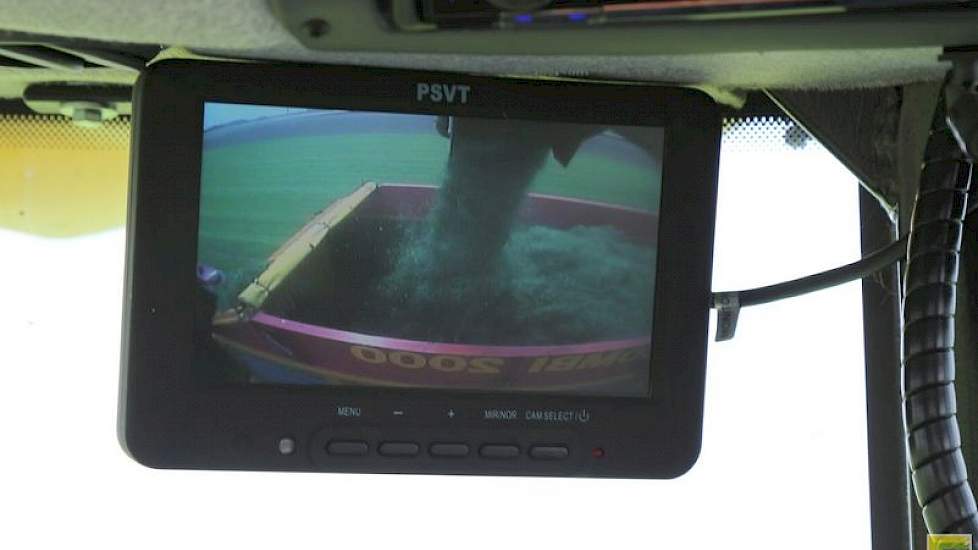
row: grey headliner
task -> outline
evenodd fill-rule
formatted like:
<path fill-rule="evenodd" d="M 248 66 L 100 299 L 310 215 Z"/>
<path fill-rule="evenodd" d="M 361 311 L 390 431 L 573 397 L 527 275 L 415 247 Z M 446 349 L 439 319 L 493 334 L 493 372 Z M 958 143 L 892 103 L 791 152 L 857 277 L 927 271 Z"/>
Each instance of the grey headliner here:
<path fill-rule="evenodd" d="M 371 0 L 331 0 L 320 5 L 334 27 L 323 50 L 306 49 L 274 18 L 265 0 L 33 0 L 0 0 L 0 29 L 66 37 L 77 37 L 119 42 L 184 46 L 197 52 L 223 56 L 455 70 L 501 74 L 563 75 L 715 85 L 730 88 L 843 88 L 880 86 L 939 79 L 945 70 L 936 59 L 941 47 L 926 45 L 888 49 L 860 47 L 856 49 L 805 49 L 767 52 L 749 51 L 682 54 L 685 43 L 657 43 L 641 30 L 603 31 L 587 30 L 558 34 L 531 33 L 503 36 L 475 32 L 437 33 L 391 33 L 385 30 Z M 31 72 L 0 68 L 0 96 L 16 95 L 28 80 L 62 79 L 66 76 L 43 70 Z M 116 81 L 132 78 L 124 72 L 103 71 L 101 75 Z M 626 51 L 628 55 L 589 55 L 581 51 Z M 580 51 L 566 55 L 540 54 L 564 49 Z M 702 51 L 691 37 L 688 51 Z M 973 32 L 978 43 L 978 25 Z M 502 51 L 504 55 L 484 54 Z"/>

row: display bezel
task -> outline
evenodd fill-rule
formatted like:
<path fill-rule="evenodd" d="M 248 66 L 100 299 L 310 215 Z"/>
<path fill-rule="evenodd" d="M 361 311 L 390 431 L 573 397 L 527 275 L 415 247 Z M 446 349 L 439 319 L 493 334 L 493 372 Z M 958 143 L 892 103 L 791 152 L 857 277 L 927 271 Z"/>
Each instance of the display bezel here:
<path fill-rule="evenodd" d="M 120 406 L 120 441 L 137 461 L 153 467 L 368 472 L 459 473 L 665 478 L 678 476 L 694 464 L 700 449 L 720 128 L 719 107 L 704 93 L 687 88 L 550 79 L 511 78 L 354 67 L 169 61 L 153 65 L 139 80 L 135 94 Z M 663 127 L 665 132 L 650 376 L 653 397 L 596 397 L 572 395 L 339 386 L 212 385 L 203 383 L 192 369 L 194 300 L 204 103 L 208 101 L 265 105 Z M 423 455 L 407 460 L 376 456 L 338 459 L 326 457 L 319 447 L 325 435 L 365 439 L 373 445 L 382 440 L 442 441 L 511 442 L 524 448 L 538 442 L 560 442 L 571 447 L 573 456 L 564 461 L 503 460 L 439 460 Z M 572 422 L 504 421 L 483 419 L 484 409 L 586 411 Z M 417 83 L 469 85 L 466 104 L 418 102 Z M 297 452 L 281 454 L 276 444 L 283 436 L 296 440 Z M 357 404 L 359 417 L 336 416 L 337 407 Z M 600 459 L 586 449 L 601 449 Z"/>

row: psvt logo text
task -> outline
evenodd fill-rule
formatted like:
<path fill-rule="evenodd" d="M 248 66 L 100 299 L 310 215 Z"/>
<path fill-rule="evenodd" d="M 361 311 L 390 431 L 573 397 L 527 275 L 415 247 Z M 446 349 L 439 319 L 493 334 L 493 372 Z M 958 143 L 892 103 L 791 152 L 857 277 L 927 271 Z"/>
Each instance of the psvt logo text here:
<path fill-rule="evenodd" d="M 466 104 L 468 101 L 469 93 L 471 89 L 470 85 L 458 84 L 430 83 L 416 83 L 416 99 L 419 101 L 427 101 L 435 103 L 449 103 Z"/>

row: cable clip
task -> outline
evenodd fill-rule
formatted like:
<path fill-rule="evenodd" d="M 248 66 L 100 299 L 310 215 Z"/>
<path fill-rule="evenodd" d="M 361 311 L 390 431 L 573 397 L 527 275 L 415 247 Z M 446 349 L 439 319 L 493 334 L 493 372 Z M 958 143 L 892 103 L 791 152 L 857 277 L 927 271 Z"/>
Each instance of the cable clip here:
<path fill-rule="evenodd" d="M 737 323 L 741 306 L 738 292 L 720 292 L 713 294 L 713 306 L 717 311 L 717 326 L 715 338 L 717 342 L 732 340 L 736 331 Z"/>

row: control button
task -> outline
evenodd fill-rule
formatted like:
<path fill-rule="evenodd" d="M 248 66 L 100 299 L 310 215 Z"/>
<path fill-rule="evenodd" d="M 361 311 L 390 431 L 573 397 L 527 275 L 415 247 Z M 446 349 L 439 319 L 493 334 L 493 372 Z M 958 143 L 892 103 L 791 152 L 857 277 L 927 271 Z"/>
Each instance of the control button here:
<path fill-rule="evenodd" d="M 368 452 L 368 445 L 365 441 L 349 440 L 333 440 L 328 443 L 326 447 L 326 452 L 331 455 L 348 456 L 365 456 Z"/>
<path fill-rule="evenodd" d="M 569 449 L 565 446 L 546 446 L 538 445 L 530 448 L 529 454 L 531 458 L 541 460 L 559 460 L 566 459 L 569 455 Z"/>
<path fill-rule="evenodd" d="M 508 459 L 517 458 L 520 454 L 520 448 L 515 445 L 491 444 L 486 444 L 481 447 L 479 451 L 480 455 L 485 458 L 500 459 Z"/>
<path fill-rule="evenodd" d="M 393 457 L 411 457 L 417 455 L 419 451 L 419 446 L 417 443 L 409 442 L 384 442 L 379 445 L 378 451 L 382 456 Z"/>
<path fill-rule="evenodd" d="M 469 445 L 464 443 L 434 443 L 429 447 L 429 452 L 432 456 L 439 457 L 464 457 L 468 455 L 470 451 Z"/>

